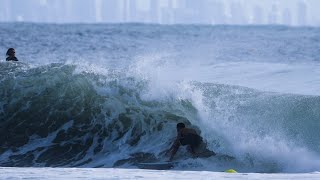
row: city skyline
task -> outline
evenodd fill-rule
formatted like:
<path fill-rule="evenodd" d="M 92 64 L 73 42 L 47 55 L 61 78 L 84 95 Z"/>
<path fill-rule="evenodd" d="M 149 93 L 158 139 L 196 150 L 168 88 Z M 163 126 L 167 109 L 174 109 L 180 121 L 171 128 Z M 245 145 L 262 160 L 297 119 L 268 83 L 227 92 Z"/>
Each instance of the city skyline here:
<path fill-rule="evenodd" d="M 248 25 L 251 24 L 277 24 L 303 26 L 307 25 L 314 26 L 320 26 L 320 16 L 316 8 L 320 2 L 315 0 L 270 0 L 209 0 L 109 0 L 21 0 L 0 0 L 1 5 L 0 10 L 0 22 L 32 22 L 55 23 L 146 23 L 169 24 L 240 24 Z"/>

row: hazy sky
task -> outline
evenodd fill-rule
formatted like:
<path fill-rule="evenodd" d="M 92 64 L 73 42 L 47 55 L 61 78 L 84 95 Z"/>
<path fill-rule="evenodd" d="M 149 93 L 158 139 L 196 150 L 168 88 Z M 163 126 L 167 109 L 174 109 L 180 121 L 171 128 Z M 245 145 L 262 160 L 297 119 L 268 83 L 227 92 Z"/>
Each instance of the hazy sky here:
<path fill-rule="evenodd" d="M 95 23 L 100 22 L 104 23 L 131 22 L 154 23 L 168 24 L 177 23 L 195 23 L 218 24 L 277 24 L 300 25 L 307 25 L 320 26 L 320 0 L 0 0 L 0 21 L 5 22 L 14 22 L 18 21 L 33 22 L 69 23 L 76 22 Z"/>

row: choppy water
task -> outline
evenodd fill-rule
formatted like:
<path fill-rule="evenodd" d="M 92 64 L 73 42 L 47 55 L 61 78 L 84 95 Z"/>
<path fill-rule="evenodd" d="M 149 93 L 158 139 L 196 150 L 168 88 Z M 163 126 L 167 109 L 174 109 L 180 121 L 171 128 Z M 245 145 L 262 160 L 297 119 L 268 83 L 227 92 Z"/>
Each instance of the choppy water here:
<path fill-rule="evenodd" d="M 175 126 L 177 122 L 184 122 L 198 130 L 213 151 L 234 156 L 236 160 L 229 160 L 213 157 L 205 159 L 189 159 L 186 151 L 181 149 L 176 157 L 181 162 L 177 169 L 203 169 L 215 171 L 231 167 L 247 172 L 304 172 L 319 171 L 320 163 L 320 92 L 320 42 L 320 28 L 294 28 L 279 26 L 168 26 L 129 24 L 93 25 L 5 24 L 0 24 L 0 50 L 4 55 L 7 48 L 15 47 L 20 63 L 6 62 L 1 58 L 0 69 L 0 166 L 121 167 L 132 167 L 135 162 L 148 161 L 162 161 L 166 158 L 163 154 L 175 136 Z"/>

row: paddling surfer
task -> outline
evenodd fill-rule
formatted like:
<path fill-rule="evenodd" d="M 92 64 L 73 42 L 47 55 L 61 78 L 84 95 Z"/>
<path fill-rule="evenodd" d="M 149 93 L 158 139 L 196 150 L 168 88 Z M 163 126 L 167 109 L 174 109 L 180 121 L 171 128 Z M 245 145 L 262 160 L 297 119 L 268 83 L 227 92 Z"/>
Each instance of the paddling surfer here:
<path fill-rule="evenodd" d="M 167 153 L 171 153 L 170 156 L 169 161 L 172 161 L 174 156 L 178 150 L 181 144 L 183 146 L 187 145 L 187 150 L 194 156 L 192 157 L 197 157 L 197 155 L 196 150 L 200 149 L 204 143 L 201 136 L 197 134 L 197 133 L 194 129 L 190 128 L 186 128 L 184 123 L 178 123 L 176 127 L 177 131 L 177 136 L 173 144 L 169 150 L 168 149 Z M 211 151 L 211 155 L 215 155 L 215 153 Z"/>
<path fill-rule="evenodd" d="M 7 50 L 6 57 L 7 55 L 6 61 L 18 61 L 17 57 L 15 56 L 15 52 L 16 53 L 14 48 L 10 48 Z"/>

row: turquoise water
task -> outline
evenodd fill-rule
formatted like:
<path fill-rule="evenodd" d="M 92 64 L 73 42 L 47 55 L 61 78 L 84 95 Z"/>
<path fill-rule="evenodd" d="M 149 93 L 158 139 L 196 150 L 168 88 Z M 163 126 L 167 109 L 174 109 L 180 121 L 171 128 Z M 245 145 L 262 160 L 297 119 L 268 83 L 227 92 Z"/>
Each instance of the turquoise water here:
<path fill-rule="evenodd" d="M 89 25 L 17 24 L 0 24 L 0 51 L 5 52 L 7 47 L 15 47 L 20 63 L 0 61 L 0 125 L 0 165 L 6 166 L 103 167 L 134 167 L 135 162 L 162 161 L 166 159 L 163 153 L 169 146 L 175 135 L 175 123 L 184 122 L 198 131 L 206 141 L 210 149 L 220 154 L 227 154 L 237 159 L 231 160 L 215 157 L 204 159 L 191 159 L 183 147 L 177 154 L 176 160 L 182 163 L 175 169 L 204 170 L 221 170 L 231 166 L 245 172 L 305 172 L 318 171 L 320 163 L 320 145 L 318 140 L 320 124 L 319 73 L 319 28 L 294 28 L 278 26 L 167 26 L 133 24 Z"/>

